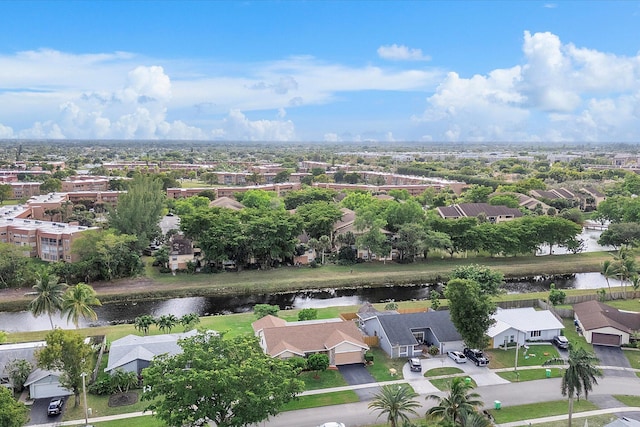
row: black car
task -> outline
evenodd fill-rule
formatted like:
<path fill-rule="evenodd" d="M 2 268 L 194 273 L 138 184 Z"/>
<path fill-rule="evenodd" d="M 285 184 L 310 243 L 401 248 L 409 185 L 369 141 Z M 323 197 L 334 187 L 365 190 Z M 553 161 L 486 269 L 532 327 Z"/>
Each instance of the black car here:
<path fill-rule="evenodd" d="M 64 403 L 64 399 L 62 398 L 53 398 L 50 402 L 47 410 L 48 416 L 58 415 L 61 414 Z"/>
<path fill-rule="evenodd" d="M 488 359 L 480 349 L 476 349 L 464 348 L 463 354 L 470 360 L 478 366 L 486 366 L 490 363 Z"/>

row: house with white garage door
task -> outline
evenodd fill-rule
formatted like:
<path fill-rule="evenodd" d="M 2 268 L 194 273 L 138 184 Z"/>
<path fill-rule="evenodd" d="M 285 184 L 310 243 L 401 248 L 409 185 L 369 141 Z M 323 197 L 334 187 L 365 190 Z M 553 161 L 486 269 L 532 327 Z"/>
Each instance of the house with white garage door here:
<path fill-rule="evenodd" d="M 595 345 L 616 346 L 629 343 L 631 335 L 634 331 L 640 330 L 640 313 L 635 312 L 623 311 L 616 308 L 600 302 L 593 300 L 573 305 L 576 324 L 581 330 L 587 342 Z"/>
<path fill-rule="evenodd" d="M 523 346 L 526 342 L 543 341 L 551 341 L 556 335 L 560 335 L 564 327 L 563 323 L 549 310 L 536 310 L 532 307 L 526 307 L 524 308 L 504 309 L 498 308 L 496 312 L 493 316 L 494 324 L 488 328 L 487 334 L 490 339 L 489 348 L 497 348 L 506 345 L 515 345 L 516 342 Z"/>
<path fill-rule="evenodd" d="M 51 371 L 38 368 L 30 374 L 25 383 L 25 387 L 28 387 L 30 398 L 35 399 L 47 398 L 72 395 L 73 393 L 67 389 L 61 386 L 59 379 L 62 373 L 58 371 Z"/>

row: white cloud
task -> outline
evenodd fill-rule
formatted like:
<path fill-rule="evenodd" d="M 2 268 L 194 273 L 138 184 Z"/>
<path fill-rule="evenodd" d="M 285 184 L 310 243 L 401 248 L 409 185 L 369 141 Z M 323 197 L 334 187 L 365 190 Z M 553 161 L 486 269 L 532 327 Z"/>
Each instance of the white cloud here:
<path fill-rule="evenodd" d="M 12 128 L 4 125 L 0 123 L 0 138 L 4 138 L 5 139 L 14 137 L 14 133 Z"/>
<path fill-rule="evenodd" d="M 212 134 L 221 139 L 237 139 L 245 141 L 290 141 L 295 139 L 295 130 L 292 121 L 278 121 L 262 120 L 250 121 L 240 110 L 231 110 L 226 118 L 223 120 L 221 129 L 215 129 Z"/>
<path fill-rule="evenodd" d="M 393 45 L 380 46 L 377 50 L 379 57 L 385 59 L 395 61 L 429 61 L 431 57 L 424 55 L 421 49 L 411 48 L 403 45 L 391 44 Z"/>
<path fill-rule="evenodd" d="M 637 141 L 637 124 L 640 117 L 640 55 L 629 58 L 563 44 L 557 36 L 548 32 L 532 34 L 526 31 L 523 40 L 524 63 L 508 69 L 495 69 L 487 75 L 475 75 L 470 78 L 463 78 L 451 71 L 427 100 L 428 107 L 422 115 L 413 117 L 418 126 L 419 135 L 430 134 L 437 140 L 476 141 L 536 141 L 540 140 L 565 141 Z"/>
<path fill-rule="evenodd" d="M 327 142 L 340 142 L 341 140 L 337 133 L 325 133 L 323 137 L 323 140 Z"/>

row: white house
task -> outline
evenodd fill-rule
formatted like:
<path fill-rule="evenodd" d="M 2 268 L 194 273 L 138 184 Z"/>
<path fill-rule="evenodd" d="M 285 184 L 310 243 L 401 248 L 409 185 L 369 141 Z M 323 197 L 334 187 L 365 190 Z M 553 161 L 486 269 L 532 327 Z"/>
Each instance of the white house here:
<path fill-rule="evenodd" d="M 526 342 L 539 341 L 551 341 L 555 335 L 560 335 L 564 327 L 563 323 L 549 310 L 536 310 L 530 306 L 526 308 L 506 309 L 498 309 L 493 317 L 495 322 L 489 329 L 487 334 L 490 338 L 490 348 L 497 348 L 504 345 L 517 342 L 523 346 Z"/>

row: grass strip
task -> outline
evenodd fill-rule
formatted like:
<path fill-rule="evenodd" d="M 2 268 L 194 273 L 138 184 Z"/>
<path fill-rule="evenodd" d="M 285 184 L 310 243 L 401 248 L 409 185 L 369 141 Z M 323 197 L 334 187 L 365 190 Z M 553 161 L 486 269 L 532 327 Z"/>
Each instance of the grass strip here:
<path fill-rule="evenodd" d="M 621 402 L 626 406 L 633 407 L 640 407 L 640 396 L 626 395 L 613 395 L 613 397 Z"/>
<path fill-rule="evenodd" d="M 454 367 L 444 367 L 440 368 L 434 368 L 427 371 L 424 374 L 425 377 L 432 377 L 446 375 L 452 375 L 461 373 L 465 372 L 462 369 Z"/>
<path fill-rule="evenodd" d="M 512 371 L 497 372 L 497 375 L 506 380 L 513 382 L 519 382 L 536 380 L 543 379 L 547 378 L 546 373 L 546 369 L 526 369 L 524 370 Z M 564 371 L 559 368 L 550 368 L 550 378 L 557 378 L 562 376 Z"/>
<path fill-rule="evenodd" d="M 447 378 L 435 379 L 428 380 L 432 383 L 431 384 L 433 385 L 441 391 L 449 391 L 451 386 L 451 384 L 454 378 L 470 378 L 473 388 L 477 388 L 477 385 L 473 379 L 469 377 L 463 375 L 461 376 Z"/>
<path fill-rule="evenodd" d="M 355 391 L 351 390 L 321 394 L 301 396 L 294 400 L 286 404 L 281 408 L 282 412 L 319 407 L 359 402 L 360 400 Z"/>
<path fill-rule="evenodd" d="M 489 411 L 495 419 L 495 423 L 498 424 L 558 415 L 563 415 L 568 413 L 568 400 L 559 400 L 557 401 L 541 402 L 537 403 L 512 406 L 502 406 L 501 410 L 492 409 Z M 599 409 L 596 405 L 584 399 L 574 400 L 574 413 Z"/>

